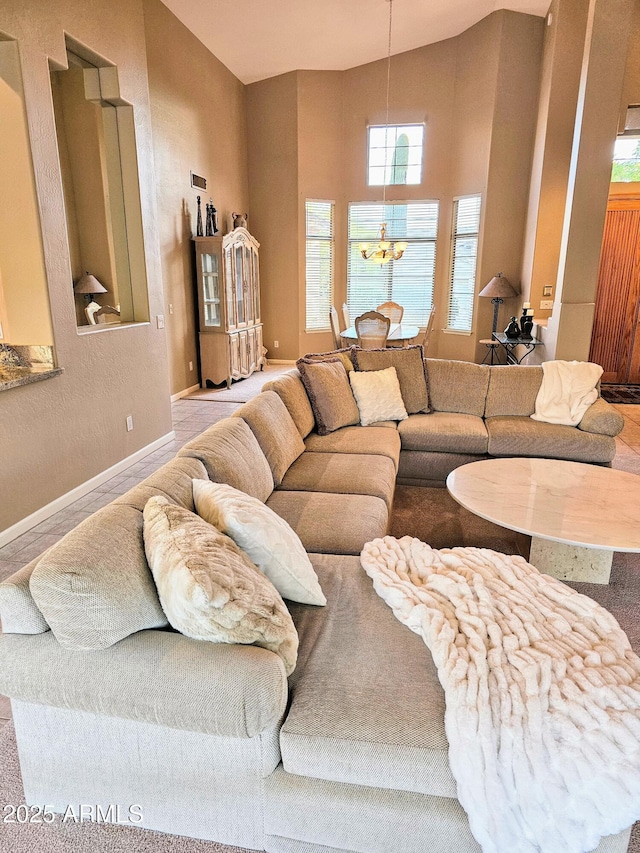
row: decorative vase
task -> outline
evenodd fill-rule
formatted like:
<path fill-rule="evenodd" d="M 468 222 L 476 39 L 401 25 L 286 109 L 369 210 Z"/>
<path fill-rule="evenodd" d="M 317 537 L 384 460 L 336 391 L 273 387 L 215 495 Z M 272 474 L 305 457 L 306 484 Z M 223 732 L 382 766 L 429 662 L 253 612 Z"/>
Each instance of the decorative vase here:
<path fill-rule="evenodd" d="M 530 316 L 525 316 L 522 321 L 521 326 L 521 336 L 524 338 L 532 338 L 533 320 Z"/>
<path fill-rule="evenodd" d="M 521 331 L 517 320 L 515 316 L 512 316 L 508 325 L 505 329 L 504 332 L 507 338 L 514 339 L 520 337 Z"/>

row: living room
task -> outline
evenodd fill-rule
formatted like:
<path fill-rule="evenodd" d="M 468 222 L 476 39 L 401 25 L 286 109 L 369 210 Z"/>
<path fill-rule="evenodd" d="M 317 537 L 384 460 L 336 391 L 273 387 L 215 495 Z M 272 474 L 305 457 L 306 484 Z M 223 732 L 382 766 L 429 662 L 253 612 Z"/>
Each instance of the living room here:
<path fill-rule="evenodd" d="M 380 200 L 381 188 L 367 185 L 367 129 L 368 125 L 425 123 L 425 153 L 421 183 L 388 190 L 394 201 L 438 200 L 438 240 L 431 298 L 440 313 L 429 356 L 480 363 L 491 331 L 493 305 L 477 294 L 499 270 L 521 291 L 500 313 L 500 328 L 529 301 L 542 325 L 547 358 L 588 360 L 602 230 L 610 187 L 612 147 L 630 105 L 640 103 L 639 4 L 618 0 L 614 14 L 603 12 L 603 1 L 554 0 L 548 8 L 500 8 L 484 3 L 458 31 L 393 51 L 387 123 L 385 103 L 388 4 L 381 0 L 359 10 L 370 17 L 371 59 L 328 69 L 299 67 L 258 73 L 253 79 L 238 77 L 159 0 L 118 0 L 108 6 L 71 0 L 40 4 L 5 0 L 0 11 L 0 39 L 18 46 L 22 104 L 33 171 L 30 234 L 12 250 L 40 258 L 39 287 L 33 274 L 32 309 L 48 315 L 44 338 L 11 342 L 53 347 L 55 368 L 49 378 L 2 392 L 0 479 L 8 498 L 0 504 L 0 545 L 5 545 L 163 446 L 173 436 L 172 406 L 198 386 L 198 337 L 192 238 L 196 234 L 197 196 L 214 201 L 222 234 L 231 229 L 233 212 L 248 212 L 248 228 L 259 242 L 264 343 L 270 362 L 294 362 L 302 354 L 333 349 L 331 331 L 308 332 L 305 321 L 305 199 L 332 199 L 335 203 L 335 306 L 347 300 L 348 204 Z M 133 109 L 147 308 L 130 322 L 87 331 L 81 314 L 86 299 L 72 288 L 85 270 L 75 264 L 51 80 L 70 65 L 70 53 L 101 72 L 111 103 Z M 455 198 L 481 194 L 482 212 L 472 326 L 464 333 L 446 327 L 452 209 Z M 216 31 L 215 15 L 230 16 L 241 30 L 243 11 L 222 3 L 212 10 L 211 30 Z M 399 2 L 393 4 L 398 33 L 412 30 Z M 206 177 L 206 191 L 190 185 L 191 173 Z M 539 307 L 551 298 L 554 309 Z"/>

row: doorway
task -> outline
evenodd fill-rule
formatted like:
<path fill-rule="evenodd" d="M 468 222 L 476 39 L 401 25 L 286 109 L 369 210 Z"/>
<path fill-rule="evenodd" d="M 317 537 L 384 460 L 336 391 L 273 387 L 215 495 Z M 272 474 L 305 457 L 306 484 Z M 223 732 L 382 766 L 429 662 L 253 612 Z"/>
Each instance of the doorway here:
<path fill-rule="evenodd" d="M 613 197 L 609 199 L 605 221 L 599 271 L 594 320 L 589 359 L 603 367 L 602 383 L 640 384 L 640 196 Z"/>

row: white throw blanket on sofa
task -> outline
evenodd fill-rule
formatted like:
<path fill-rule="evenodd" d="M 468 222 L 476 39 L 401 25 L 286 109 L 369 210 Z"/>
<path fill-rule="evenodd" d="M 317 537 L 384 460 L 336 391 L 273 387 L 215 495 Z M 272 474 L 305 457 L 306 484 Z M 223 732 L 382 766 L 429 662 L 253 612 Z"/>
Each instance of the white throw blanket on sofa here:
<path fill-rule="evenodd" d="M 532 419 L 550 423 L 577 426 L 587 410 L 598 397 L 597 384 L 603 371 L 601 366 L 588 362 L 556 360 L 542 363 L 543 378 L 535 403 L 535 412 L 531 415 Z"/>
<path fill-rule="evenodd" d="M 432 653 L 446 696 L 445 726 L 449 744 L 449 763 L 457 784 L 458 798 L 467 813 L 472 831 L 485 853 L 580 853 L 594 849 L 602 836 L 622 831 L 640 817 L 640 662 L 614 617 L 592 600 L 530 566 L 523 558 L 475 548 L 435 549 L 409 536 L 398 539 L 389 536 L 366 543 L 360 559 L 379 596 L 389 604 L 397 618 L 422 637 Z"/>

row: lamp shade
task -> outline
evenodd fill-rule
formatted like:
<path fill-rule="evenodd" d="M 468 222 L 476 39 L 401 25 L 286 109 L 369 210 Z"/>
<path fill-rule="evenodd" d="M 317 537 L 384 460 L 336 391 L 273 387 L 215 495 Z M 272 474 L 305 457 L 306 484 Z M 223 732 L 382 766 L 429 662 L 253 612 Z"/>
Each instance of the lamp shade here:
<path fill-rule="evenodd" d="M 499 273 L 492 278 L 479 294 L 480 297 L 497 298 L 511 298 L 518 295 L 517 291 L 513 288 L 508 279 Z"/>
<path fill-rule="evenodd" d="M 89 294 L 106 293 L 107 289 L 99 282 L 97 278 L 88 272 L 86 272 L 76 283 L 74 286 L 74 292 L 77 294 Z"/>

